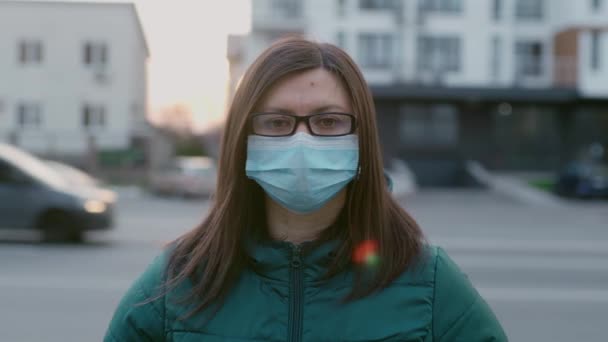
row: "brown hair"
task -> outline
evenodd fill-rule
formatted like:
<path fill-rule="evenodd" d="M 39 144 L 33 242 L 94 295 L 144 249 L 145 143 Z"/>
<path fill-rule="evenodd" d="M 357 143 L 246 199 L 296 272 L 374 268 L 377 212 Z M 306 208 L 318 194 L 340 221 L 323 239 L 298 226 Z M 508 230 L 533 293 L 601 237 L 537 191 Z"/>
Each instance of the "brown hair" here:
<path fill-rule="evenodd" d="M 276 42 L 261 54 L 247 70 L 235 94 L 229 110 L 222 140 L 218 174 L 218 183 L 214 200 L 207 217 L 199 226 L 176 240 L 168 262 L 166 288 L 171 289 L 187 279 L 194 284 L 191 292 L 184 299 L 184 303 L 195 304 L 192 314 L 213 306 L 219 308 L 229 290 L 246 264 L 247 256 L 241 237 L 251 233 L 250 228 L 263 217 L 263 192 L 256 183 L 246 177 L 245 170 L 247 137 L 249 133 L 248 118 L 270 87 L 288 75 L 318 68 L 322 68 L 336 75 L 342 82 L 350 96 L 358 127 L 360 172 L 356 180 L 349 185 L 348 196 L 343 212 L 345 219 L 343 239 L 328 270 L 328 278 L 349 266 L 354 247 L 366 240 L 374 240 L 378 242 L 380 263 L 371 282 L 363 283 L 359 269 L 352 292 L 345 300 L 352 300 L 363 297 L 386 286 L 414 263 L 422 250 L 423 236 L 417 224 L 393 199 L 386 187 L 372 95 L 360 71 L 354 62 L 344 51 L 330 44 L 312 42 L 301 38 L 292 37 Z"/>

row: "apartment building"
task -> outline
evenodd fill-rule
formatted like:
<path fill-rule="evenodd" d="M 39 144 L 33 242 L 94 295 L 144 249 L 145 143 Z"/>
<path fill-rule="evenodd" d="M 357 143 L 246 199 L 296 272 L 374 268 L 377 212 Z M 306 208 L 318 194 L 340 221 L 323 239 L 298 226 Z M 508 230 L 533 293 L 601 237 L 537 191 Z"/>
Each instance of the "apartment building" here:
<path fill-rule="evenodd" d="M 407 159 L 421 175 L 430 175 L 430 183 L 452 182 L 453 170 L 464 159 L 477 159 L 494 168 L 551 169 L 570 158 L 584 145 L 597 141 L 608 143 L 608 0 L 602 0 L 325 0 L 252 0 L 252 27 L 249 35 L 229 37 L 228 48 L 232 91 L 252 59 L 273 41 L 287 34 L 300 34 L 319 41 L 331 42 L 344 48 L 359 64 L 374 93 L 385 155 Z M 437 174 L 437 169 L 449 170 L 442 176 Z"/>
<path fill-rule="evenodd" d="M 149 53 L 134 4 L 70 2 L 0 1 L 0 91 L 0 140 L 12 143 L 37 154 L 57 156 L 81 156 L 89 153 L 91 148 L 98 150 L 118 150 L 128 148 L 146 128 L 146 63 Z"/>
<path fill-rule="evenodd" d="M 236 82 L 244 70 L 260 52 L 274 40 L 287 34 L 301 34 L 320 41 L 331 42 L 342 47 L 354 57 L 362 68 L 368 81 L 374 85 L 408 83 L 453 86 L 519 86 L 537 88 L 551 87 L 555 80 L 576 69 L 589 70 L 591 57 L 599 61 L 603 41 L 608 35 L 608 5 L 606 0 L 406 0 L 252 0 L 252 29 L 250 35 L 229 37 L 228 57 L 231 63 L 233 78 Z M 578 64 L 555 51 L 562 33 L 574 31 L 581 37 L 576 50 L 589 56 L 587 63 Z M 582 72 L 579 87 L 589 94 L 608 96 L 608 87 L 597 80 L 606 78 L 608 68 L 602 68 L 594 61 L 595 80 L 588 80 Z"/>

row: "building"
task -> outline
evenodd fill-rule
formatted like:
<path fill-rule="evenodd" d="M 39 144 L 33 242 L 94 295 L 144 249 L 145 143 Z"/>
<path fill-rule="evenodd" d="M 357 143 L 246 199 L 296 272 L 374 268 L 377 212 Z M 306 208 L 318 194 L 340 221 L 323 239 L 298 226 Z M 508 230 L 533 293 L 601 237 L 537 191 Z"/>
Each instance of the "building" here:
<path fill-rule="evenodd" d="M 122 3 L 51 2 L 27 1 L 0 1 L 0 73 L 0 140 L 7 141 L 38 154 L 48 156 L 90 156 L 105 150 L 122 150 L 141 143 L 146 131 L 147 94 L 146 89 L 146 62 L 149 52 L 134 4 Z"/>
<path fill-rule="evenodd" d="M 490 168 L 552 170 L 574 156 L 579 149 L 595 141 L 608 145 L 608 0 L 334 0 L 252 0 L 252 27 L 250 35 L 230 37 L 228 55 L 233 90 L 244 70 L 256 55 L 278 37 L 295 33 L 320 41 L 331 42 L 344 48 L 359 64 L 374 93 L 385 157 L 398 157 L 408 160 L 424 184 L 458 184 L 463 161 L 469 159 L 479 160 Z"/>

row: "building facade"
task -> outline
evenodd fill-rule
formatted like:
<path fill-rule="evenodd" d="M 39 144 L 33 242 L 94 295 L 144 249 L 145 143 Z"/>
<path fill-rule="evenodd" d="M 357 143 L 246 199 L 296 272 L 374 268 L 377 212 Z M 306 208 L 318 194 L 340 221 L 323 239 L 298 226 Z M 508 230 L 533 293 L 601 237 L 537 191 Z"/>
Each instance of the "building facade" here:
<path fill-rule="evenodd" d="M 233 36 L 229 38 L 228 57 L 231 63 L 232 78 L 236 83 L 244 70 L 262 50 L 279 37 L 289 34 L 301 34 L 315 40 L 333 43 L 342 47 L 358 62 L 371 85 L 381 85 L 401 83 L 429 85 L 484 87 L 497 86 L 506 87 L 547 88 L 556 85 L 556 80 L 571 77 L 578 69 L 577 85 L 587 95 L 608 97 L 608 88 L 604 82 L 608 76 L 608 66 L 600 65 L 599 60 L 608 52 L 608 7 L 607 0 L 350 0 L 252 0 L 252 30 L 247 36 Z M 572 59 L 572 54 L 556 48 L 565 40 L 572 39 L 577 36 L 575 52 L 579 59 Z"/>
<path fill-rule="evenodd" d="M 430 175 L 429 183 L 453 183 L 463 160 L 476 159 L 493 168 L 514 169 L 554 169 L 587 144 L 598 141 L 608 145 L 608 0 L 368 0 L 253 0 L 251 34 L 229 38 L 228 58 L 230 62 L 231 89 L 235 89 L 243 72 L 257 54 L 276 39 L 288 34 L 300 34 L 312 39 L 334 43 L 345 49 L 359 64 L 374 93 L 385 156 L 407 159 L 420 176 Z"/>
<path fill-rule="evenodd" d="M 0 52 L 0 140 L 12 143 L 37 154 L 49 156 L 79 156 L 90 154 L 92 148 L 96 151 L 125 149 L 135 143 L 145 128 L 147 106 L 146 75 L 146 62 L 149 53 L 134 4 L 104 3 L 0 1 Z"/>

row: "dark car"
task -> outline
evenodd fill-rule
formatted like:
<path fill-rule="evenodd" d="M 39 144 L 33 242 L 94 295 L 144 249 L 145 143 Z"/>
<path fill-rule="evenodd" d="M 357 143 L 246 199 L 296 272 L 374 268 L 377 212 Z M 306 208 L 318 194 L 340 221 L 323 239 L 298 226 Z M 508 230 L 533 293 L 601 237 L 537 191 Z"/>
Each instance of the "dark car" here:
<path fill-rule="evenodd" d="M 561 196 L 583 198 L 608 198 L 608 165 L 599 162 L 591 161 L 576 161 L 569 164 L 559 173 L 557 181 L 555 185 L 555 192 Z"/>
<path fill-rule="evenodd" d="M 113 223 L 113 209 L 115 196 L 109 191 L 85 184 L 77 185 L 67 177 L 58 172 L 36 157 L 12 146 L 0 143 L 0 228 L 19 229 L 36 229 L 42 231 L 45 241 L 82 241 L 84 231 L 110 229 Z"/>

